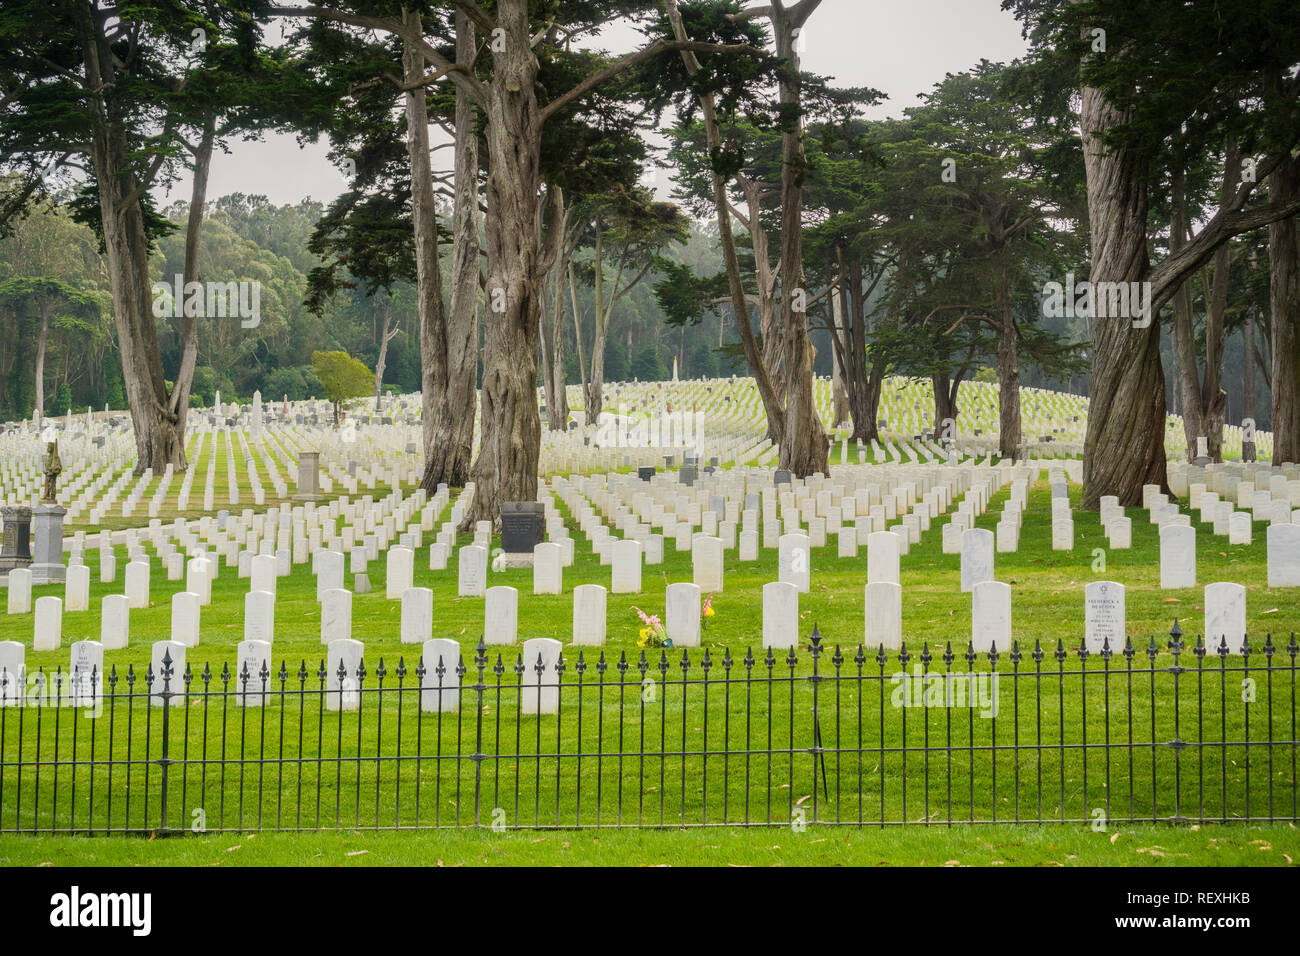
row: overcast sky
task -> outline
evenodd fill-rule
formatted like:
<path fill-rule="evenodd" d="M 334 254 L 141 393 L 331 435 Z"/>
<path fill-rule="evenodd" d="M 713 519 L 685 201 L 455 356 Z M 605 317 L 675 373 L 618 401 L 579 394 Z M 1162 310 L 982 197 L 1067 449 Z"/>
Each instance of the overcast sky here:
<path fill-rule="evenodd" d="M 886 93 L 889 99 L 869 112 L 873 119 L 897 115 L 948 73 L 965 70 L 981 60 L 1008 61 L 1027 52 L 1017 20 L 1000 9 L 1000 0 L 825 0 L 805 28 L 803 66 L 809 71 L 833 77 L 842 86 L 871 86 Z M 230 154 L 217 153 L 213 160 L 207 196 L 214 198 L 234 192 L 266 195 L 275 204 L 295 203 L 307 197 L 328 203 L 345 188 L 342 173 L 327 161 L 324 143 L 300 148 L 293 135 L 269 135 L 261 142 L 229 144 Z M 605 48 L 617 52 L 630 49 L 642 39 L 627 27 L 610 31 L 603 39 Z M 188 176 L 174 184 L 165 201 L 189 198 Z"/>

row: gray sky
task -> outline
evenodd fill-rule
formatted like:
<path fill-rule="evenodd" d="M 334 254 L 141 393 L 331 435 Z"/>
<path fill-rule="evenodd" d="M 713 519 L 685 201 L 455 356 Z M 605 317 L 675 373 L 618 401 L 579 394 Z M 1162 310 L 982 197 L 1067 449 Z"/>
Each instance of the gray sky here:
<path fill-rule="evenodd" d="M 826 0 L 805 27 L 804 69 L 833 77 L 842 86 L 870 86 L 888 93 L 888 100 L 868 113 L 873 119 L 897 115 L 948 73 L 963 71 L 982 59 L 1005 62 L 1026 53 L 1016 19 L 1000 10 L 1000 0 Z M 266 195 L 275 204 L 294 203 L 308 196 L 327 203 L 344 189 L 343 174 L 327 161 L 324 143 L 300 148 L 292 135 L 269 135 L 261 142 L 229 144 L 230 154 L 218 153 L 213 159 L 208 194 L 211 199 L 234 192 Z M 641 38 L 634 30 L 619 28 L 609 31 L 601 44 L 612 51 L 630 50 Z M 188 198 L 189 182 L 187 176 L 173 186 L 164 201 Z"/>

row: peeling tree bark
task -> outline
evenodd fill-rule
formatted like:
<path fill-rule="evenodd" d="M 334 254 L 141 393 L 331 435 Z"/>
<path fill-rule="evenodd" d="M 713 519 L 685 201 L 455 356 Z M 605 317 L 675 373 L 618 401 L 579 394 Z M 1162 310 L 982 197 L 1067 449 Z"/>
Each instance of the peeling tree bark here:
<path fill-rule="evenodd" d="M 425 466 L 421 487 L 431 496 L 441 482 L 456 487 L 466 484 L 472 455 L 477 357 L 478 267 L 478 143 L 474 128 L 474 107 L 465 91 L 457 89 L 453 221 L 454 243 L 450 310 L 444 308 L 437 228 L 437 212 L 429 151 L 427 102 L 423 86 L 406 92 L 407 145 L 411 169 L 412 199 L 417 275 L 417 296 L 422 364 L 422 425 Z M 419 34 L 419 15 L 406 10 L 403 21 L 412 31 L 404 37 L 404 79 L 410 84 L 424 75 L 425 57 L 411 37 Z M 456 15 L 458 62 L 472 60 L 475 38 L 474 27 L 462 12 Z"/>
<path fill-rule="evenodd" d="M 536 500 L 540 446 L 540 418 L 536 394 L 539 323 L 542 290 L 538 285 L 537 203 L 541 185 L 539 165 L 542 121 L 535 95 L 539 64 L 531 49 L 527 0 L 499 0 L 497 21 L 504 34 L 504 50 L 494 53 L 492 81 L 487 89 L 489 172 L 487 186 L 486 246 L 488 259 L 487 294 L 490 307 L 485 318 L 481 444 L 472 471 L 476 492 L 461 527 L 469 530 L 479 519 L 499 523 L 501 502 Z"/>
<path fill-rule="evenodd" d="M 803 269 L 803 182 L 807 167 L 801 116 L 799 58 L 795 45 L 796 34 L 821 0 L 803 0 L 789 11 L 777 3 L 768 8 L 779 57 L 786 61 L 779 82 L 779 98 L 786 125 L 782 145 L 781 312 L 784 342 L 785 415 L 780 447 L 780 464 L 800 478 L 817 473 L 829 474 L 829 438 L 814 405 L 813 374 L 814 351 L 809 337 L 806 309 L 800 299 L 807 300 Z"/>
<path fill-rule="evenodd" d="M 1018 335 L 1010 293 L 1010 265 L 1004 256 L 994 299 L 994 318 L 997 340 L 997 369 L 999 384 L 999 457 L 1014 459 L 1023 442 L 1019 368 L 1018 363 Z"/>
<path fill-rule="evenodd" d="M 1155 484 L 1168 493 L 1164 447 L 1165 385 L 1159 350 L 1159 323 L 1153 320 L 1147 328 L 1135 328 L 1128 317 L 1092 317 L 1093 362 L 1091 394 L 1083 461 L 1083 508 L 1097 509 L 1102 495 L 1115 495 L 1123 506 L 1141 505 L 1143 484 Z M 1083 88 L 1080 120 L 1084 151 L 1092 247 L 1091 281 L 1140 282 L 1149 278 L 1146 245 L 1146 163 L 1133 149 L 1107 148 L 1101 139 L 1107 131 L 1127 121 L 1127 114 L 1112 107 L 1098 89 Z"/>
<path fill-rule="evenodd" d="M 114 319 L 137 450 L 136 475 L 150 468 L 159 473 L 170 463 L 177 471 L 186 469 L 183 424 L 178 426 L 178 415 L 171 410 L 152 307 L 152 295 L 148 259 L 149 244 L 140 200 L 145 188 L 129 167 L 124 118 L 119 114 L 113 97 L 107 94 L 95 108 L 90 125 L 90 158 L 96 181 L 112 295 Z M 114 54 L 102 28 L 89 6 L 78 7 L 78 27 L 83 46 L 87 86 L 93 90 L 110 89 L 115 81 Z"/>

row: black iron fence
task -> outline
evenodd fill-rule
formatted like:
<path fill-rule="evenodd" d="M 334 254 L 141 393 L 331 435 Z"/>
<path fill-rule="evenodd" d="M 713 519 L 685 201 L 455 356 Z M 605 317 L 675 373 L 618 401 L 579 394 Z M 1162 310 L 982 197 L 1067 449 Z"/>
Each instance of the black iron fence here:
<path fill-rule="evenodd" d="M 927 645 L 917 653 L 828 646 L 816 630 L 801 648 L 779 651 L 656 650 L 631 657 L 570 649 L 552 666 L 477 649 L 469 660 L 354 667 L 307 666 L 174 673 L 168 656 L 159 672 L 0 674 L 0 785 L 0 831 L 105 833 L 418 828 L 474 825 L 493 828 L 874 825 L 1016 822 L 1104 824 L 1126 821 L 1297 821 L 1296 641 L 1247 643 L 1241 654 L 1183 638 L 1176 625 L 1167 642 L 1132 643 L 1098 653 L 1041 643 L 986 653 Z"/>

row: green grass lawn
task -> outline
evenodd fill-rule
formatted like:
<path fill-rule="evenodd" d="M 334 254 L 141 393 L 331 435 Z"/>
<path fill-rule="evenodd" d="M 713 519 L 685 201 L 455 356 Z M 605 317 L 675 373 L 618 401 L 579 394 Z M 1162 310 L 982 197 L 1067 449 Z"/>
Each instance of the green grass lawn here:
<path fill-rule="evenodd" d="M 377 865 L 506 866 L 596 865 L 605 866 L 798 866 L 958 866 L 1189 866 L 1293 866 L 1300 857 L 1300 831 L 1288 826 L 1209 826 L 1184 828 L 1143 825 L 1094 832 L 1085 828 L 1028 826 L 850 829 L 811 827 L 799 833 L 786 829 L 751 829 L 495 832 L 486 829 L 373 833 L 285 834 L 257 833 L 181 838 L 0 836 L 0 866 L 372 866 Z"/>
<path fill-rule="evenodd" d="M 303 853 L 373 862 L 563 862 L 692 862 L 708 862 L 707 845 L 728 862 L 1216 863 L 1287 862 L 1291 824 L 1153 827 L 1116 821 L 1182 814 L 1217 819 L 1291 820 L 1296 815 L 1295 747 L 1295 692 L 1294 660 L 1285 650 L 1298 615 L 1295 592 L 1267 589 L 1263 522 L 1250 546 L 1230 547 L 1199 526 L 1198 580 L 1246 583 L 1252 645 L 1270 630 L 1279 649 L 1251 704 L 1242 701 L 1243 661 L 1184 655 L 1176 708 L 1167 633 L 1176 617 L 1191 642 L 1202 625 L 1201 590 L 1161 591 L 1156 529 L 1134 508 L 1133 549 L 1111 552 L 1094 513 L 1077 513 L 1075 551 L 1051 551 L 1049 490 L 1033 488 L 1017 554 L 997 554 L 997 577 L 1013 587 L 1013 626 L 1023 657 L 1001 656 L 1000 716 L 992 722 L 946 707 L 911 710 L 880 706 L 899 661 L 854 663 L 862 632 L 865 557 L 839 559 L 833 543 L 814 552 L 811 593 L 800 596 L 804 633 L 817 625 L 825 643 L 818 674 L 842 677 L 819 685 L 822 764 L 813 763 L 809 649 L 775 658 L 773 674 L 800 678 L 776 685 L 743 681 L 745 651 L 756 649 L 755 679 L 767 673 L 760 646 L 762 584 L 777 578 L 775 549 L 744 565 L 732 554 L 703 640 L 713 662 L 710 688 L 701 687 L 700 652 L 691 652 L 690 685 L 681 685 L 680 650 L 647 658 L 647 676 L 658 678 L 653 701 L 643 702 L 635 606 L 662 615 L 664 583 L 691 579 L 690 556 L 668 542 L 663 566 L 644 568 L 642 595 L 609 595 L 605 687 L 599 686 L 597 649 L 583 648 L 583 691 L 567 691 L 559 719 L 519 715 L 515 649 L 490 648 L 482 724 L 475 720 L 472 692 L 458 714 L 420 714 L 413 673 L 419 649 L 399 642 L 400 603 L 384 598 L 384 560 L 370 564 L 375 593 L 353 597 L 353 632 L 365 645 L 369 680 L 385 665 L 384 691 L 366 694 L 361 714 L 332 715 L 319 705 L 320 611 L 308 565 L 279 580 L 273 666 L 287 665 L 289 702 L 263 709 L 232 706 L 238 683 L 222 684 L 221 667 L 233 664 L 247 582 L 223 566 L 202 621 L 201 644 L 187 652 L 196 693 L 209 666 L 212 697 L 169 712 L 169 826 L 185 832 L 197 807 L 214 835 L 150 841 L 135 837 L 6 836 L 0 857 L 31 864 L 62 853 L 89 862 L 305 862 Z M 159 825 L 157 761 L 161 711 L 138 701 L 92 727 L 69 709 L 48 710 L 38 736 L 25 726 L 22 760 L 45 765 L 38 785 L 30 765 L 22 783 L 8 767 L 0 803 L 3 826 L 42 829 L 68 817 L 148 830 Z M 903 633 L 912 658 L 928 649 L 940 671 L 949 641 L 960 672 L 970 631 L 970 598 L 959 591 L 959 556 L 942 554 L 938 527 L 902 559 Z M 489 582 L 520 589 L 519 637 L 554 637 L 566 642 L 566 684 L 577 681 L 577 648 L 568 647 L 574 585 L 610 579 L 572 523 L 580 544 L 562 596 L 532 596 L 530 570 L 489 572 Z M 1126 584 L 1129 629 L 1138 650 L 1131 661 L 1078 660 L 1085 584 L 1101 578 Z M 456 568 L 431 573 L 422 547 L 414 583 L 434 589 L 434 636 L 457 639 L 473 684 L 484 601 L 456 596 Z M 64 648 L 33 654 L 30 615 L 0 617 L 0 638 L 26 642 L 28 667 L 67 668 L 68 642 L 99 636 L 99 601 L 118 584 L 98 584 L 97 552 L 91 549 L 92 611 L 64 614 Z M 141 696 L 150 642 L 169 636 L 171 584 L 154 561 L 152 607 L 132 612 L 130 648 L 105 655 L 124 689 L 127 665 L 135 667 Z M 702 830 L 511 832 L 471 829 L 474 762 L 464 758 L 480 747 L 495 758 L 482 763 L 479 822 L 490 825 L 499 807 L 506 828 L 580 822 L 725 825 Z M 833 828 L 812 823 L 799 834 L 790 825 L 814 817 L 833 822 L 1063 819 L 1055 826 Z M 113 779 L 86 764 L 90 737 L 136 762 Z M 338 833 L 246 833 L 275 825 L 338 828 Z M 0 754 L 15 760 L 15 710 L 9 710 Z M 54 785 L 53 764 L 68 760 L 75 739 L 81 764 Z M 411 826 L 448 826 L 438 832 L 354 833 L 372 827 Z M 772 830 L 727 827 L 744 819 L 773 823 Z M 1006 491 L 978 524 L 992 529 Z M 1205 744 L 1181 750 L 1164 745 L 1175 737 Z M 1104 835 L 1090 828 L 1100 811 L 1110 823 Z M 152 806 L 141 799 L 146 774 L 152 775 Z M 595 751 L 637 755 L 596 762 Z M 724 653 L 733 659 L 732 680 L 722 679 Z M 620 680 L 616 661 L 626 653 L 631 666 Z M 503 692 L 495 691 L 500 652 Z"/>

